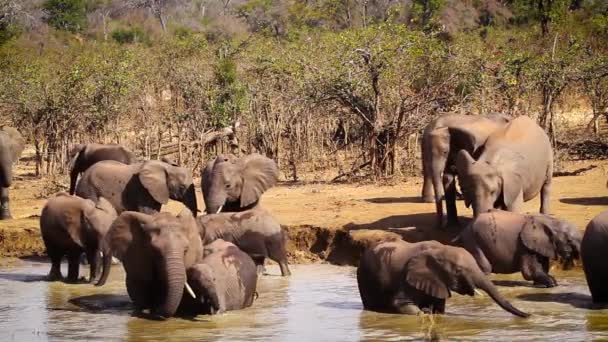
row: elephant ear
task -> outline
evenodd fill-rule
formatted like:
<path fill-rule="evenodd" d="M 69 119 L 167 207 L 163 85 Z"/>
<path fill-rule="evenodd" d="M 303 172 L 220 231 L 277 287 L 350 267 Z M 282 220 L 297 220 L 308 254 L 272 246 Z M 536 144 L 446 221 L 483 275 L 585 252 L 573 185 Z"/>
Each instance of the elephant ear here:
<path fill-rule="evenodd" d="M 156 201 L 162 204 L 167 204 L 169 197 L 169 191 L 167 183 L 167 179 L 166 168 L 164 163 L 156 161 L 147 161 L 142 166 L 138 174 L 139 179 L 142 184 Z"/>
<path fill-rule="evenodd" d="M 505 173 L 504 171 L 501 176 L 502 180 L 502 189 L 503 199 L 504 203 L 507 208 L 511 208 L 512 204 L 515 202 L 522 191 L 522 182 L 521 177 L 518 173 L 513 170 L 507 169 Z"/>
<path fill-rule="evenodd" d="M 446 299 L 451 296 L 447 285 L 448 283 L 444 269 L 436 258 L 436 251 L 428 250 L 418 254 L 409 261 L 405 267 L 405 281 L 411 286 L 435 298 Z"/>
<path fill-rule="evenodd" d="M 470 127 L 466 125 L 458 125 L 460 126 L 452 127 L 448 128 L 450 136 L 450 148 L 454 150 L 454 151 L 465 150 L 472 154 L 477 149 L 475 148 L 484 142 L 475 134 L 475 130 Z"/>
<path fill-rule="evenodd" d="M 278 177 L 278 168 L 276 163 L 271 159 L 258 154 L 252 154 L 242 158 L 239 162 L 243 172 L 241 173 L 243 181 L 240 202 L 240 207 L 246 207 L 256 202 L 264 192 L 276 184 Z"/>
<path fill-rule="evenodd" d="M 525 247 L 541 255 L 550 259 L 554 259 L 556 257 L 555 248 L 553 241 L 553 232 L 549 227 L 530 216 L 527 216 L 523 227 L 520 234 L 520 239 Z"/>
<path fill-rule="evenodd" d="M 23 150 L 25 146 L 25 140 L 18 130 L 12 127 L 5 126 L 1 129 L 11 138 L 12 142 L 11 148 L 12 158 L 13 162 L 17 161 L 20 157 Z"/>
<path fill-rule="evenodd" d="M 133 243 L 142 243 L 146 238 L 144 231 L 144 225 L 152 221 L 152 216 L 146 214 L 135 212 L 125 211 L 114 221 L 106 237 L 108 244 L 111 248 L 114 255 L 121 260 Z"/>

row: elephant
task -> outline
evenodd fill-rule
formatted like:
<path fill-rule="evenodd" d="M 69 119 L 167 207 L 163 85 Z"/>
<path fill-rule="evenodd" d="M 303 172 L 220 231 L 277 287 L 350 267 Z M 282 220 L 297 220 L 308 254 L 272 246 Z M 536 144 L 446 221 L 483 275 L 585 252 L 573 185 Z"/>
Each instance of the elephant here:
<path fill-rule="evenodd" d="M 114 206 L 119 214 L 125 211 L 137 211 L 151 214 L 160 211 L 162 204 L 166 204 L 169 199 L 180 201 L 196 216 L 197 210 L 197 203 L 192 176 L 189 170 L 159 161 L 147 161 L 128 165 L 115 161 L 100 161 L 89 168 L 82 176 L 76 187 L 76 195 L 94 200 L 101 196 L 107 198 Z"/>
<path fill-rule="evenodd" d="M 0 129 L 0 220 L 8 219 L 12 218 L 9 203 L 9 188 L 12 184 L 13 176 L 13 165 L 20 157 L 25 145 L 25 141 L 19 132 L 14 128 L 5 126 Z"/>
<path fill-rule="evenodd" d="M 483 290 L 503 309 L 517 316 L 528 318 L 529 314 L 519 310 L 509 303 L 479 268 L 475 260 L 465 249 L 459 247 L 444 245 L 436 241 L 428 241 L 413 243 L 397 240 L 398 241 L 381 242 L 363 251 L 357 271 L 357 283 L 364 308 L 368 310 L 388 313 L 417 314 L 421 311 L 428 313 L 445 313 L 445 300 L 451 296 L 450 290 L 463 295 L 473 296 L 476 288 Z"/>
<path fill-rule="evenodd" d="M 484 273 L 500 273 L 507 274 L 521 271 L 524 279 L 533 281 L 535 285 L 550 287 L 558 286 L 555 278 L 548 273 L 551 260 L 560 259 L 565 270 L 571 268 L 574 260 L 579 259 L 581 244 L 581 236 L 576 226 L 564 220 L 547 215 L 538 214 L 530 215 L 498 210 L 480 214 L 460 233 L 460 239 L 463 245 L 473 256 Z"/>
<path fill-rule="evenodd" d="M 215 240 L 222 239 L 233 243 L 250 256 L 254 261 L 258 267 L 259 271 L 262 271 L 266 256 L 279 264 L 282 276 L 289 276 L 291 273 L 288 266 L 286 248 L 286 243 L 287 237 L 280 224 L 269 211 L 258 206 L 243 212 L 211 214 L 200 216 L 197 218 L 199 225 L 201 238 L 205 245 Z"/>
<path fill-rule="evenodd" d="M 114 144 L 101 144 L 91 143 L 89 144 L 78 144 L 73 147 L 69 153 L 71 160 L 70 183 L 69 193 L 74 194 L 76 186 L 76 182 L 79 175 L 84 172 L 95 163 L 105 160 L 114 160 L 126 164 L 132 164 L 136 162 L 135 155 L 128 149 L 120 145 Z"/>
<path fill-rule="evenodd" d="M 457 221 L 455 208 L 456 194 L 455 188 L 447 193 L 453 197 L 447 196 L 444 190 L 454 186 L 455 168 L 454 161 L 459 150 L 464 149 L 474 155 L 483 144 L 491 133 L 504 126 L 511 120 L 507 117 L 498 113 L 493 113 L 486 116 L 476 115 L 446 114 L 434 120 L 426 126 L 423 132 L 421 148 L 421 156 L 424 180 L 422 191 L 422 201 L 427 202 L 436 202 L 437 225 L 441 226 L 443 222 L 443 210 L 442 201 L 445 196 L 448 219 L 448 225 L 453 224 Z M 461 140 L 451 134 L 452 128 L 458 128 L 476 138 L 472 141 L 468 140 Z"/>
<path fill-rule="evenodd" d="M 203 249 L 196 220 L 185 208 L 177 217 L 169 213 L 163 212 L 151 215 L 143 213 L 128 211 L 121 213 L 111 226 L 106 238 L 103 262 L 103 274 L 96 285 L 101 286 L 105 284 L 110 273 L 112 254 L 121 260 L 126 274 L 126 286 L 128 294 L 134 303 L 137 311 L 149 309 L 151 315 L 161 318 L 167 318 L 175 315 L 182 298 L 185 286 L 192 294 L 192 290 L 187 283 L 186 270 L 202 260 L 203 254 Z"/>
<path fill-rule="evenodd" d="M 251 258 L 232 243 L 219 239 L 204 247 L 204 257 L 202 261 L 187 269 L 188 284 L 191 286 L 196 298 L 187 295 L 183 296 L 179 311 L 185 314 L 219 314 L 227 311 L 243 309 L 252 305 L 256 293 L 257 279 L 256 266 Z"/>
<path fill-rule="evenodd" d="M 589 222 L 583 235 L 581 246 L 581 257 L 586 280 L 594 303 L 608 303 L 608 267 L 605 261 L 608 259 L 608 210 L 600 213 Z"/>
<path fill-rule="evenodd" d="M 482 151 L 476 161 L 466 150 L 460 150 L 457 155 L 456 166 L 460 185 L 467 208 L 472 205 L 474 217 L 495 208 L 518 212 L 525 201 L 533 200 L 540 192 L 540 213 L 549 214 L 550 210 L 549 206 L 553 168 L 553 154 L 551 144 L 546 133 L 538 124 L 528 117 L 520 116 L 502 128 L 497 130 L 488 137 Z M 463 141 L 468 139 L 473 143 L 476 138 L 466 131 L 456 128 L 451 131 Z"/>
<path fill-rule="evenodd" d="M 84 252 L 90 264 L 90 275 L 89 282 L 93 283 L 97 275 L 104 238 L 117 215 L 112 205 L 101 196 L 96 204 L 91 200 L 61 192 L 49 199 L 43 208 L 40 218 L 40 228 L 43 241 L 52 264 L 48 277 L 50 281 L 62 279 L 60 267 L 62 257 L 67 255 L 68 263 L 68 271 L 67 282 L 78 282 L 80 255 Z"/>
<path fill-rule="evenodd" d="M 278 167 L 273 160 L 258 154 L 251 154 L 240 158 L 230 155 L 219 155 L 214 159 L 208 162 L 202 173 L 202 189 L 207 213 L 231 212 L 242 211 L 255 207 L 258 203 L 261 195 L 267 190 L 276 184 L 278 177 Z"/>

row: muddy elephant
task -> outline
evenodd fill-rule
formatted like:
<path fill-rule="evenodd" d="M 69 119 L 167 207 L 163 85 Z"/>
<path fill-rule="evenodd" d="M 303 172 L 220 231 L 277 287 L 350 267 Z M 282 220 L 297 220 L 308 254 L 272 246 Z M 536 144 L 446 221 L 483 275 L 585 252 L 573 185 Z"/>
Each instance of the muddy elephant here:
<path fill-rule="evenodd" d="M 454 180 L 455 174 L 455 158 L 459 150 L 463 149 L 474 155 L 485 142 L 489 135 L 497 129 L 503 127 L 509 122 L 509 118 L 497 113 L 493 113 L 486 116 L 452 114 L 444 115 L 434 120 L 426 126 L 423 132 L 421 148 L 421 156 L 424 180 L 422 191 L 422 201 L 427 202 L 436 202 L 437 223 L 440 227 L 443 222 L 443 209 L 442 202 L 445 196 L 448 218 L 448 225 L 456 222 L 455 209 L 456 193 L 455 188 L 447 193 L 453 197 L 447 196 L 444 190 L 455 186 Z M 474 139 L 459 140 L 460 135 L 455 136 L 450 133 L 452 128 L 457 128 L 468 133 L 467 136 L 474 137 Z"/>
<path fill-rule="evenodd" d="M 548 137 L 544 130 L 530 118 L 525 116 L 520 116 L 512 121 L 503 128 L 498 129 L 488 137 L 480 155 L 476 160 L 465 150 L 460 150 L 457 156 L 456 165 L 460 186 L 467 207 L 472 205 L 475 217 L 494 208 L 502 209 L 516 212 L 521 210 L 523 203 L 534 198 L 540 193 L 540 213 L 549 215 L 549 209 L 552 176 L 553 170 L 553 154 L 551 145 Z M 462 140 L 468 139 L 474 141 L 474 137 L 464 130 L 454 129 L 454 134 L 460 135 Z"/>
<path fill-rule="evenodd" d="M 189 170 L 159 161 L 147 161 L 128 165 L 115 161 L 101 161 L 90 167 L 82 176 L 76 188 L 76 195 L 94 200 L 101 196 L 107 198 L 114 206 L 119 214 L 124 211 L 137 211 L 151 214 L 160 211 L 162 205 L 167 203 L 169 199 L 180 201 L 195 215 L 197 211 L 197 203 L 192 176 Z"/>
<path fill-rule="evenodd" d="M 179 311 L 187 315 L 210 314 L 219 314 L 227 311 L 243 309 L 252 305 L 256 293 L 257 279 L 256 266 L 251 258 L 232 243 L 219 239 L 204 247 L 204 257 L 202 261 L 187 269 L 187 275 L 188 283 L 191 287 L 196 298 L 189 295 L 184 295 Z"/>
<path fill-rule="evenodd" d="M 499 210 L 481 214 L 470 223 L 460 235 L 463 246 L 473 255 L 483 272 L 508 274 L 517 272 L 521 272 L 525 280 L 533 280 L 535 285 L 550 287 L 558 286 L 555 278 L 548 274 L 551 260 L 559 259 L 565 269 L 571 268 L 574 261 L 579 258 L 581 245 L 581 236 L 576 226 L 564 220 L 542 214 L 528 215 Z"/>
<path fill-rule="evenodd" d="M 257 205 L 262 194 L 277 183 L 278 177 L 278 167 L 273 160 L 258 154 L 251 154 L 240 158 L 230 155 L 219 155 L 208 163 L 202 172 L 202 189 L 207 213 L 229 212 L 242 211 L 253 208 Z"/>
<path fill-rule="evenodd" d="M 286 249 L 286 234 L 277 220 L 271 213 L 264 209 L 257 206 L 244 212 L 211 214 L 197 217 L 200 228 L 201 237 L 205 245 L 217 239 L 222 239 L 233 243 L 251 257 L 262 272 L 266 257 L 275 261 L 279 264 L 282 276 L 287 276 L 291 275 L 288 265 Z"/>
<path fill-rule="evenodd" d="M 62 280 L 60 267 L 63 256 L 67 256 L 68 262 L 67 282 L 78 282 L 80 257 L 84 252 L 90 265 L 90 275 L 89 282 L 93 282 L 97 276 L 100 264 L 100 253 L 103 248 L 104 238 L 117 215 L 111 203 L 101 196 L 96 204 L 93 201 L 64 193 L 59 193 L 48 200 L 42 211 L 40 218 L 40 228 L 43 241 L 52 264 L 48 277 L 49 280 Z"/>
<path fill-rule="evenodd" d="M 69 155 L 71 159 L 70 182 L 70 186 L 69 190 L 70 194 L 74 194 L 78 176 L 94 164 L 100 161 L 107 160 L 112 160 L 126 164 L 132 164 L 136 162 L 135 155 L 128 149 L 120 145 L 114 144 L 103 144 L 92 143 L 88 144 L 78 144 L 73 147 L 70 152 Z"/>
<path fill-rule="evenodd" d="M 589 222 L 583 235 L 581 246 L 581 257 L 584 271 L 588 286 L 594 303 L 608 303 L 608 265 L 605 260 L 608 260 L 608 210 L 602 212 L 596 216 Z"/>
<path fill-rule="evenodd" d="M 527 313 L 520 311 L 509 303 L 479 268 L 472 256 L 464 248 L 444 245 L 435 241 L 411 243 L 400 240 L 380 243 L 364 251 L 357 272 L 357 282 L 363 305 L 366 310 L 391 313 L 417 314 L 421 311 L 428 313 L 445 313 L 445 300 L 451 296 L 450 291 L 465 295 L 473 296 L 476 288 L 483 290 L 504 310 L 521 317 L 528 317 Z"/>
<path fill-rule="evenodd" d="M 19 158 L 25 146 L 25 141 L 19 132 L 11 127 L 5 126 L 0 129 L 0 220 L 12 218 L 10 211 L 9 200 L 9 188 L 12 184 L 13 176 L 13 165 Z"/>
<path fill-rule="evenodd" d="M 162 212 L 151 215 L 137 212 L 125 211 L 115 220 L 106 236 L 106 240 L 103 261 L 103 272 L 97 286 L 104 285 L 110 273 L 112 254 L 121 260 L 126 273 L 126 287 L 129 295 L 138 311 L 149 309 L 151 315 L 163 318 L 171 317 L 176 313 L 186 286 L 186 269 L 191 267 L 201 260 L 203 256 L 203 250 L 196 221 L 189 211 L 183 210 L 177 217 L 169 213 Z"/>

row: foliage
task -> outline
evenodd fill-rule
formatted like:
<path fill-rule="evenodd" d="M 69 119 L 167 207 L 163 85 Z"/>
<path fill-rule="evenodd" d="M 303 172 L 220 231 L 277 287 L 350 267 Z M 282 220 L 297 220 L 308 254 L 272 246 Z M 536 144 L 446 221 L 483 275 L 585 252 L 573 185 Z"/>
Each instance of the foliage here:
<path fill-rule="evenodd" d="M 77 32 L 83 30 L 86 26 L 86 0 L 45 0 L 43 7 L 47 14 L 47 22 L 56 29 Z"/>

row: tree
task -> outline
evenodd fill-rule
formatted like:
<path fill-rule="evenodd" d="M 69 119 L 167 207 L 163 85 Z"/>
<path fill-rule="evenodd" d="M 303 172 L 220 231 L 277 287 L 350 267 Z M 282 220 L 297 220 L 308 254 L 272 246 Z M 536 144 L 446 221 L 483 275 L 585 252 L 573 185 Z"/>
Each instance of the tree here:
<path fill-rule="evenodd" d="M 44 3 L 43 7 L 47 15 L 47 22 L 56 29 L 74 32 L 78 32 L 84 29 L 87 23 L 86 12 L 86 0 L 48 0 Z"/>

